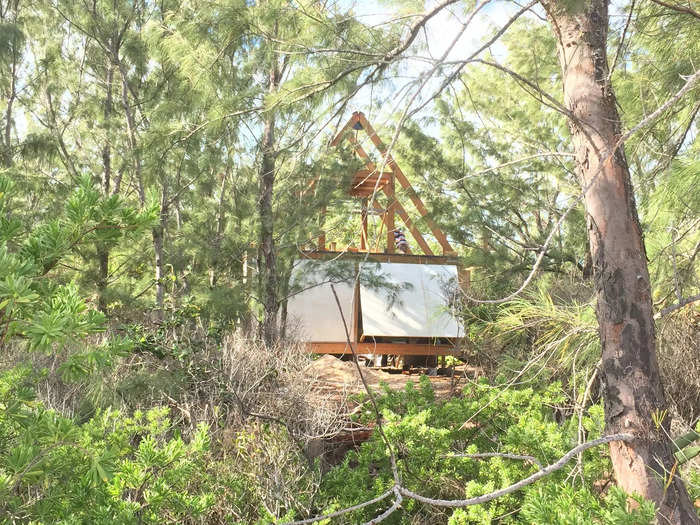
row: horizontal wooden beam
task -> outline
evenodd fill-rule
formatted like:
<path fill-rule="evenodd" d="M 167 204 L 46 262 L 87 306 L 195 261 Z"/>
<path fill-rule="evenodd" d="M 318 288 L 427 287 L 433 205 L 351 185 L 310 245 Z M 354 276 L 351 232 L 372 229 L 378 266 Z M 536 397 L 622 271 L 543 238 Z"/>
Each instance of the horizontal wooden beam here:
<path fill-rule="evenodd" d="M 303 250 L 301 256 L 309 259 L 324 260 L 350 259 L 357 260 L 367 260 L 367 262 L 401 263 L 416 264 L 455 265 L 459 265 L 459 258 L 452 256 L 447 256 L 397 253 L 391 254 L 376 252 L 342 252 L 323 250 Z"/>
<path fill-rule="evenodd" d="M 462 353 L 452 345 L 439 345 L 408 343 L 383 343 L 361 342 L 355 344 L 356 353 L 361 354 L 418 355 L 459 355 Z M 348 354 L 352 355 L 352 351 L 347 343 L 329 342 L 323 342 L 319 343 L 308 343 L 307 347 L 311 353 L 324 354 Z"/>

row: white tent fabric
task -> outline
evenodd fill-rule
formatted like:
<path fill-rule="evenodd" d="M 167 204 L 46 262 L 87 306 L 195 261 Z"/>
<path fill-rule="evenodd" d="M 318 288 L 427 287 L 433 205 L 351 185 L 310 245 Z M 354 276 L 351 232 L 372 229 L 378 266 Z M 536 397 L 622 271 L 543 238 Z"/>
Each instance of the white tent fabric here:
<path fill-rule="evenodd" d="M 304 290 L 288 299 L 287 312 L 287 321 L 293 335 L 297 336 L 299 341 L 312 342 L 346 342 L 346 337 L 344 328 L 328 279 L 328 271 L 334 263 L 309 260 L 298 260 L 295 264 L 290 281 Z M 334 282 L 334 286 L 339 298 L 348 327 L 351 332 L 354 292 L 353 282 Z"/>
<path fill-rule="evenodd" d="M 398 292 L 385 288 L 371 288 L 363 284 L 360 288 L 360 300 L 362 315 L 363 335 L 368 336 L 403 337 L 459 337 L 464 334 L 458 322 L 450 313 L 447 307 L 448 303 L 447 289 L 454 289 L 457 278 L 457 267 L 450 265 L 439 265 L 388 263 L 381 263 L 380 268 L 385 281 L 399 288 Z"/>

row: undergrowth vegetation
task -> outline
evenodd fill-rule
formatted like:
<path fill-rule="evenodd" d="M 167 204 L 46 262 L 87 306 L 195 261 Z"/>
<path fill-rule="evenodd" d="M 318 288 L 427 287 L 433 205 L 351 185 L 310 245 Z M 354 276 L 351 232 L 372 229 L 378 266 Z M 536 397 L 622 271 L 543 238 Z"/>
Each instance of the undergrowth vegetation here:
<path fill-rule="evenodd" d="M 460 397 L 437 402 L 428 378 L 424 377 L 416 389 L 410 383 L 405 390 L 397 392 L 386 389 L 378 401 L 382 412 L 386 433 L 399 458 L 400 476 L 408 488 L 428 497 L 443 499 L 462 499 L 485 494 L 519 481 L 538 470 L 537 462 L 546 465 L 554 462 L 577 444 L 577 424 L 573 419 L 558 425 L 553 412 L 565 399 L 559 383 L 543 388 L 507 388 L 505 383 L 490 384 L 486 379 L 466 386 Z M 610 484 L 610 464 L 604 449 L 585 451 L 580 461 L 523 490 L 480 505 L 457 509 L 442 509 L 412 501 L 403 504 L 404 514 L 387 521 L 391 523 L 448 523 L 452 524 L 497 523 L 573 523 L 638 524 L 651 523 L 654 518 L 653 505 L 642 501 L 638 510 L 628 512 L 627 497 Z M 381 439 L 376 433 L 371 440 L 347 455 L 343 462 L 324 477 L 319 498 L 327 511 L 348 507 L 357 502 L 368 500 L 391 487 L 393 482 L 387 451 Z M 590 438 L 600 437 L 604 423 L 602 408 L 596 404 L 587 410 L 582 423 Z M 382 511 L 381 507 L 373 506 L 348 517 L 342 523 L 364 523 Z M 461 455 L 490 452 L 533 456 L 532 460 L 501 458 L 469 458 Z M 374 417 L 368 410 L 359 417 L 369 423 Z"/>
<path fill-rule="evenodd" d="M 281 343 L 271 347 L 241 333 L 206 324 L 201 308 L 194 301 L 181 304 L 158 322 L 108 319 L 89 308 L 75 283 L 45 278 L 51 269 L 73 259 L 86 236 L 107 235 L 90 242 L 120 242 L 148 220 L 121 208 L 118 200 L 102 203 L 86 179 L 68 200 L 64 214 L 22 241 L 11 221 L 0 223 L 0 303 L 3 309 L 0 371 L 0 523 L 275 523 L 327 513 L 374 498 L 394 484 L 386 446 L 376 431 L 367 442 L 334 459 L 330 439 L 348 424 L 372 428 L 376 415 L 362 396 L 350 423 L 343 398 L 332 401 L 312 388 L 311 358 L 297 344 Z M 472 310 L 470 319 L 475 343 L 499 348 L 498 365 L 449 399 L 437 399 L 427 377 L 401 391 L 382 390 L 377 400 L 386 434 L 394 450 L 405 487 L 429 497 L 452 499 L 481 495 L 512 484 L 559 458 L 578 443 L 602 435 L 604 418 L 594 380 L 598 346 L 591 303 L 557 294 L 560 282 L 541 283 L 537 290 L 498 309 Z M 654 505 L 640 500 L 635 508 L 614 485 L 605 446 L 584 452 L 579 459 L 535 484 L 485 504 L 453 510 L 406 500 L 401 511 L 388 518 L 387 523 L 513 523 L 640 524 L 653 522 Z M 690 348 L 686 317 L 677 317 L 661 330 L 669 364 Z M 384 509 L 386 501 L 335 520 L 349 524 L 371 519 Z M 693 392 L 682 393 L 678 385 L 677 412 L 687 422 L 695 412 Z M 479 451 L 531 456 L 531 460 L 464 457 Z M 685 474 L 694 497 L 700 496 L 698 473 L 690 468 Z M 693 386 L 693 373 L 673 384 Z M 3 191 L 0 206 L 12 205 Z"/>

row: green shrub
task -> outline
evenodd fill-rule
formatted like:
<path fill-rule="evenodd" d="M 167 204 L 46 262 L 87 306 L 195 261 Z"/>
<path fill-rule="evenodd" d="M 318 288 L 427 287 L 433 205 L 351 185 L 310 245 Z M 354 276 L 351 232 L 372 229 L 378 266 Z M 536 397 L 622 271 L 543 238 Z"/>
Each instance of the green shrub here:
<path fill-rule="evenodd" d="M 552 409 L 565 399 L 558 383 L 542 388 L 505 389 L 501 386 L 492 386 L 483 381 L 465 388 L 462 397 L 436 403 L 429 381 L 423 377 L 418 389 L 410 383 L 403 392 L 386 391 L 378 400 L 383 416 L 386 433 L 399 458 L 399 469 L 405 486 L 428 497 L 447 499 L 462 499 L 485 494 L 512 484 L 537 471 L 538 467 L 530 462 L 497 457 L 482 459 L 454 457 L 458 453 L 501 452 L 533 456 L 544 465 L 554 462 L 576 445 L 576 427 L 572 424 L 556 424 Z M 409 499 L 386 523 L 441 523 L 460 524 L 493 523 L 649 523 L 653 518 L 653 505 L 644 502 L 640 510 L 627 515 L 625 496 L 612 490 L 607 498 L 601 499 L 592 492 L 593 483 L 611 469 L 605 446 L 584 452 L 583 472 L 577 472 L 575 461 L 544 479 L 519 491 L 484 504 L 455 510 L 430 508 Z M 319 498 L 319 512 L 328 512 L 369 500 L 390 488 L 393 484 L 388 455 L 377 432 L 370 440 L 347 455 L 343 462 L 324 477 Z M 602 407 L 594 405 L 582 420 L 590 439 L 600 436 L 603 426 Z M 384 502 L 341 518 L 340 523 L 356 523 L 368 520 L 382 511 L 388 504 Z M 373 418 L 368 411 L 360 417 L 367 422 Z"/>

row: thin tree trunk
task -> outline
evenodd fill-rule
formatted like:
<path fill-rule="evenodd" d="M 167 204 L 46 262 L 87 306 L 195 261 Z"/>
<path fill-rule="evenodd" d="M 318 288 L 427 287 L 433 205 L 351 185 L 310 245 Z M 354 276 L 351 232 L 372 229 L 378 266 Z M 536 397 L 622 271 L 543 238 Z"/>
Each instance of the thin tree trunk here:
<path fill-rule="evenodd" d="M 112 116 L 113 104 L 112 92 L 113 84 L 114 69 L 110 59 L 108 57 L 107 64 L 106 95 L 104 106 L 103 116 L 105 124 L 106 136 L 104 145 L 102 149 L 103 175 L 101 183 L 102 193 L 105 198 L 110 196 L 111 175 L 112 171 L 111 161 L 110 128 L 109 122 Z M 103 312 L 106 311 L 106 300 L 105 296 L 107 285 L 109 266 L 109 248 L 102 243 L 98 243 L 97 249 L 98 265 L 99 265 L 97 282 L 98 294 L 98 309 Z"/>
<path fill-rule="evenodd" d="M 276 160 L 275 141 L 275 115 L 270 111 L 265 117 L 264 124 L 264 130 L 261 144 L 262 156 L 259 176 L 260 180 L 259 196 L 260 244 L 262 259 L 260 266 L 263 289 L 263 312 L 262 335 L 264 342 L 269 345 L 273 343 L 277 337 L 277 322 L 278 300 L 277 295 L 278 279 L 276 265 L 276 257 L 273 232 L 274 224 L 273 205 L 273 193 L 275 178 L 275 164 Z M 268 84 L 268 91 L 273 94 L 279 86 L 280 76 L 278 67 L 276 63 L 270 69 Z"/>
<path fill-rule="evenodd" d="M 115 53 L 115 59 L 119 67 L 122 83 L 121 97 L 126 119 L 129 143 L 132 154 L 132 159 L 140 205 L 145 206 L 145 191 L 142 178 L 142 164 L 138 147 L 138 143 L 136 125 L 131 106 L 129 102 L 128 95 L 129 90 L 127 80 L 127 74 L 119 58 L 117 53 Z"/>
<path fill-rule="evenodd" d="M 225 215 L 224 200 L 226 193 L 226 184 L 228 176 L 228 168 L 221 176 L 221 182 L 219 199 L 217 208 L 216 231 L 212 247 L 212 253 L 210 261 L 209 276 L 209 286 L 213 288 L 216 284 L 217 280 L 217 274 L 219 262 L 219 255 L 223 234 L 224 227 L 226 219 Z"/>
<path fill-rule="evenodd" d="M 156 319 L 162 320 L 163 314 L 165 290 L 164 273 L 164 238 L 168 212 L 167 189 L 164 183 L 162 189 L 159 220 L 158 225 L 152 228 L 152 237 L 155 257 L 154 261 L 155 267 L 156 307 Z"/>
<path fill-rule="evenodd" d="M 586 188 L 585 204 L 597 299 L 597 312 L 602 348 L 602 371 L 607 429 L 609 433 L 626 432 L 636 435 L 634 442 L 611 442 L 611 456 L 618 485 L 627 492 L 639 494 L 657 503 L 659 523 L 697 524 L 698 520 L 682 481 L 678 478 L 668 436 L 670 419 L 660 377 L 657 359 L 650 282 L 641 228 L 638 220 L 629 171 L 623 148 L 614 149 L 621 135 L 621 125 L 613 91 L 607 80 L 608 72 L 606 53 L 608 10 L 608 0 L 542 0 L 556 37 L 563 76 L 565 105 L 572 113 L 570 125 L 581 185 Z"/>
<path fill-rule="evenodd" d="M 13 163 L 13 159 L 11 143 L 11 134 L 13 119 L 13 105 L 17 95 L 16 90 L 16 70 L 17 66 L 16 59 L 16 51 L 13 44 L 13 58 L 11 68 L 11 73 L 9 93 L 6 103 L 5 118 L 4 141 L 2 154 L 3 158 L 3 164 L 10 167 Z"/>

